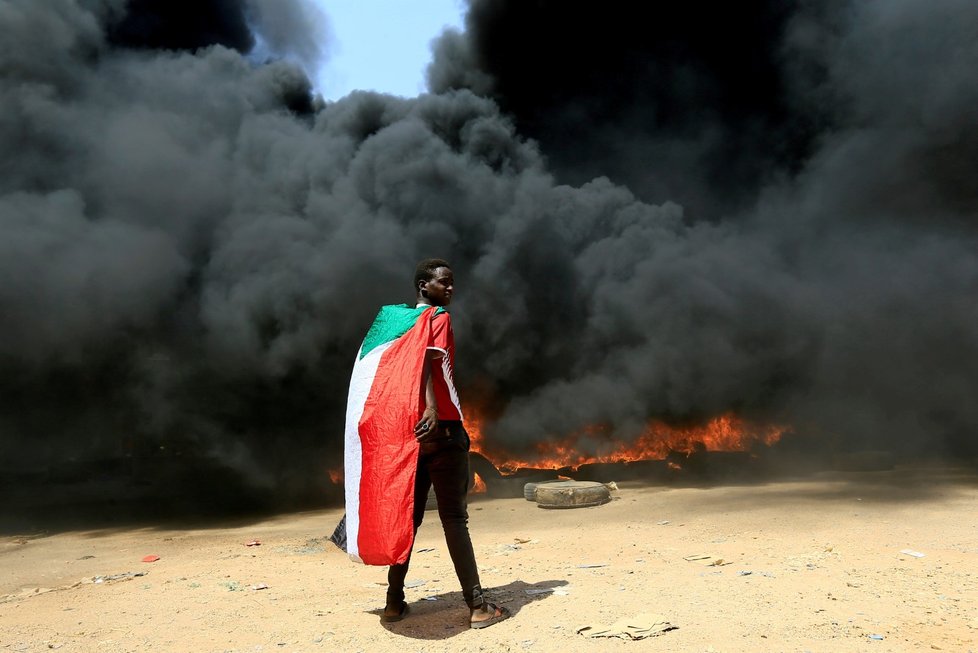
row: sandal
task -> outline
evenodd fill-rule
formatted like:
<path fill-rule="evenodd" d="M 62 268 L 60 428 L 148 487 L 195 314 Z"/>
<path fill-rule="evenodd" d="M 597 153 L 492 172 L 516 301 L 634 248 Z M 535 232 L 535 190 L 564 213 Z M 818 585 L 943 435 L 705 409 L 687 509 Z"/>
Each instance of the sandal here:
<path fill-rule="evenodd" d="M 481 608 L 486 612 L 492 611 L 493 615 L 487 619 L 476 621 L 470 621 L 470 627 L 474 629 L 479 629 L 486 628 L 494 624 L 504 620 L 511 616 L 511 612 L 506 607 L 498 606 L 492 603 L 486 602 Z M 474 615 L 477 609 L 473 609 L 472 614 Z"/>
<path fill-rule="evenodd" d="M 401 621 L 404 617 L 408 615 L 410 610 L 409 606 L 405 601 L 401 601 L 400 608 L 397 614 L 388 614 L 388 609 L 394 606 L 385 606 L 384 613 L 382 616 L 382 621 L 386 623 L 391 623 Z"/>

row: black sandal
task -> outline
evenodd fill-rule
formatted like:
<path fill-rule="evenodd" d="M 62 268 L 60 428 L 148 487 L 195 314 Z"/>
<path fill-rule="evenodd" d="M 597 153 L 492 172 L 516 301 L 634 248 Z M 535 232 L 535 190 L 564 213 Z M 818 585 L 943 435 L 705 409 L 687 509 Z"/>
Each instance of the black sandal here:
<path fill-rule="evenodd" d="M 382 616 L 382 621 L 386 623 L 391 623 L 401 621 L 404 617 L 408 615 L 410 610 L 409 606 L 405 601 L 401 601 L 400 608 L 397 614 L 391 615 L 387 614 L 388 608 L 392 606 L 385 606 L 384 613 Z"/>
<path fill-rule="evenodd" d="M 498 606 L 492 603 L 486 602 L 482 607 L 486 608 L 486 612 L 492 611 L 494 615 L 487 619 L 478 621 L 470 621 L 470 627 L 474 629 L 479 629 L 486 628 L 494 624 L 504 620 L 511 616 L 510 612 L 506 607 Z M 472 611 L 474 615 L 475 610 Z"/>

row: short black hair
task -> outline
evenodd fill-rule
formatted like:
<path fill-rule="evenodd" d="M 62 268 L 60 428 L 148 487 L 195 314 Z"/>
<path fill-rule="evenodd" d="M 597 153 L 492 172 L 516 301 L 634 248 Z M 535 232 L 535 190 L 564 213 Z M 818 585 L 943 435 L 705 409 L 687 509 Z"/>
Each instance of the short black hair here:
<path fill-rule="evenodd" d="M 414 283 L 414 290 L 417 294 L 419 284 L 433 279 L 435 270 L 441 267 L 451 268 L 450 264 L 445 260 L 437 258 L 429 258 L 419 262 L 416 268 Z"/>

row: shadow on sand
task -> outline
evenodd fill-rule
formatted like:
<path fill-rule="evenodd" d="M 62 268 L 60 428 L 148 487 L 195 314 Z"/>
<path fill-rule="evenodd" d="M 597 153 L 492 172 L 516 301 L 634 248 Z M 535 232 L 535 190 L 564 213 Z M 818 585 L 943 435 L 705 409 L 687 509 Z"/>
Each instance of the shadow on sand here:
<path fill-rule="evenodd" d="M 410 612 L 403 620 L 391 623 L 380 621 L 383 611 L 382 606 L 368 612 L 377 616 L 383 627 L 392 633 L 413 639 L 426 640 L 446 640 L 469 630 L 468 620 L 469 612 L 464 602 L 460 591 L 437 594 L 409 603 Z M 486 591 L 490 601 L 506 607 L 511 613 L 509 619 L 493 625 L 491 629 L 505 629 L 508 622 L 518 615 L 519 611 L 528 604 L 551 597 L 553 591 L 568 585 L 567 580 L 548 580 L 531 583 L 519 580 Z"/>

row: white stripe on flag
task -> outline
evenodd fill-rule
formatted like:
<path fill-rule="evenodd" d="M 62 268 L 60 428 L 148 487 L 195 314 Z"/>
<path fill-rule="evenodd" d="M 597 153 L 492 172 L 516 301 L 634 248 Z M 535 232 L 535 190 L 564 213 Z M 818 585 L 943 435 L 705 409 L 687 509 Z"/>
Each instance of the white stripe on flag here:
<path fill-rule="evenodd" d="M 383 353 L 397 341 L 392 341 L 378 346 L 361 359 L 358 351 L 350 381 L 345 430 L 344 467 L 347 541 L 347 552 L 354 561 L 363 562 L 359 555 L 358 543 L 360 498 L 359 492 L 362 469 L 362 449 L 358 426 Z"/>

